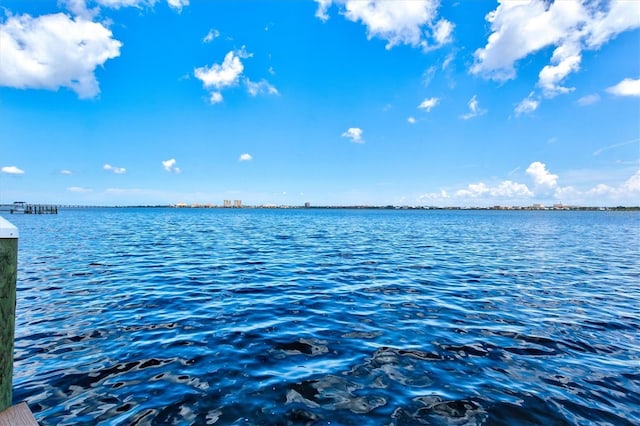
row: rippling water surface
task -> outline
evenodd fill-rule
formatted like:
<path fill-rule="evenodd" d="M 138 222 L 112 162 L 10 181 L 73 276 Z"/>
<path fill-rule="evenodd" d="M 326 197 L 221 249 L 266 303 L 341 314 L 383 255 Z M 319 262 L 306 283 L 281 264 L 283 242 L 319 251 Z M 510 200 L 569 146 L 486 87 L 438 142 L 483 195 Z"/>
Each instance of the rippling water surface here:
<path fill-rule="evenodd" d="M 57 216 L 10 216 L 20 233 L 14 401 L 27 401 L 41 425 L 140 424 L 341 424 L 346 425 L 465 424 L 640 424 L 640 214 L 622 212 L 476 211 L 94 209 L 61 211 Z"/>

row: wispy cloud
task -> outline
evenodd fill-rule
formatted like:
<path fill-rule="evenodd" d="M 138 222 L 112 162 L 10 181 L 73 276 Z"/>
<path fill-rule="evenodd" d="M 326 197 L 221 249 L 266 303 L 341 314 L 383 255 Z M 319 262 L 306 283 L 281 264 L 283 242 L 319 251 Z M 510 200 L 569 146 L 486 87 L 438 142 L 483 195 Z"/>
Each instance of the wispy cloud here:
<path fill-rule="evenodd" d="M 144 193 L 148 190 L 137 188 L 108 188 L 104 191 L 109 194 L 130 195 L 135 195 Z M 153 193 L 153 190 L 149 191 Z"/>
<path fill-rule="evenodd" d="M 435 76 L 436 75 L 437 67 L 434 65 L 432 65 L 423 72 L 422 77 L 422 84 L 427 88 Z"/>
<path fill-rule="evenodd" d="M 105 164 L 103 167 L 104 170 L 107 171 L 113 172 L 115 174 L 125 174 L 126 172 L 126 168 L 113 166 L 109 164 Z"/>
<path fill-rule="evenodd" d="M 632 144 L 639 144 L 640 142 L 640 138 L 636 138 L 631 140 L 624 142 L 611 145 L 598 149 L 597 150 L 593 152 L 593 156 L 598 156 L 603 152 L 613 149 L 625 146 Z"/>
<path fill-rule="evenodd" d="M 210 29 L 208 33 L 205 36 L 202 41 L 205 43 L 209 43 L 220 36 L 220 32 L 216 29 Z"/>
<path fill-rule="evenodd" d="M 430 97 L 432 98 L 427 98 L 422 101 L 418 106 L 419 109 L 422 109 L 428 111 L 426 112 L 430 112 L 432 108 L 434 108 L 439 103 L 439 99 L 436 97 Z"/>
<path fill-rule="evenodd" d="M 94 191 L 90 188 L 80 187 L 77 186 L 67 187 L 67 191 L 77 193 L 84 193 L 91 192 Z"/>
<path fill-rule="evenodd" d="M 484 109 L 480 108 L 479 103 L 477 99 L 477 95 L 475 95 L 468 101 L 469 112 L 461 116 L 462 119 L 467 120 L 479 116 L 484 115 L 487 111 Z"/>
<path fill-rule="evenodd" d="M 534 92 L 532 92 L 516 106 L 514 110 L 517 117 L 521 115 L 530 113 L 534 111 L 538 108 L 539 104 L 539 100 L 534 98 Z"/>
<path fill-rule="evenodd" d="M 5 166 L 0 169 L 0 171 L 3 173 L 15 175 L 21 175 L 25 173 L 24 170 L 21 169 L 15 166 Z"/>
<path fill-rule="evenodd" d="M 411 116 L 407 118 L 407 122 L 411 124 L 415 124 L 416 123 L 416 119 L 412 116 Z"/>
<path fill-rule="evenodd" d="M 162 165 L 165 170 L 166 171 L 170 173 L 180 173 L 181 171 L 179 167 L 175 167 L 177 162 L 175 158 L 172 158 L 168 160 L 162 161 Z"/>
<path fill-rule="evenodd" d="M 600 96 L 597 94 L 590 94 L 582 97 L 577 100 L 577 104 L 581 106 L 586 106 L 594 104 L 600 101 Z"/>
<path fill-rule="evenodd" d="M 349 128 L 347 131 L 343 132 L 341 136 L 346 138 L 351 139 L 352 142 L 357 143 L 364 143 L 364 141 L 362 137 L 363 131 L 362 129 L 358 128 Z"/>
<path fill-rule="evenodd" d="M 132 7 L 141 8 L 144 6 L 153 6 L 156 1 L 144 0 L 97 0 L 96 2 L 101 6 L 114 9 L 118 9 L 126 7 Z M 180 12 L 182 8 L 189 5 L 189 0 L 166 0 L 166 4 Z M 86 7 L 83 0 L 63 0 L 60 2 L 67 5 L 70 9 L 75 10 L 83 6 Z"/>
<path fill-rule="evenodd" d="M 209 100 L 212 105 L 215 104 L 219 103 L 223 101 L 223 98 L 221 93 L 216 91 L 214 91 L 210 93 L 210 95 Z"/>
<path fill-rule="evenodd" d="M 443 71 L 447 70 L 447 69 L 451 63 L 452 63 L 455 58 L 456 54 L 455 52 L 450 52 L 445 58 L 441 66 L 441 68 Z"/>
<path fill-rule="evenodd" d="M 72 175 L 74 174 L 73 171 L 65 169 L 62 170 L 61 169 L 59 173 L 63 175 Z"/>
<path fill-rule="evenodd" d="M 247 78 L 245 80 L 245 84 L 247 88 L 248 93 L 252 96 L 256 96 L 256 95 L 264 93 L 272 95 L 278 95 L 279 93 L 277 89 L 272 85 L 263 79 L 258 82 L 254 82 Z"/>

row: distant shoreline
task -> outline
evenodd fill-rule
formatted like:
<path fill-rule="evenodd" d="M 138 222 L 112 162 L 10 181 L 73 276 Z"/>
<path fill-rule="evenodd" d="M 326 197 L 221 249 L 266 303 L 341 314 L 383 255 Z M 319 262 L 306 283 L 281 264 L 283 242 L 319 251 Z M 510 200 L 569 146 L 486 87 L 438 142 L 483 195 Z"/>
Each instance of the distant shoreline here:
<path fill-rule="evenodd" d="M 86 209 L 106 209 L 153 208 L 182 209 L 206 209 L 237 210 L 256 209 L 279 210 L 295 209 L 300 210 L 328 210 L 332 209 L 349 210 L 469 210 L 477 210 L 482 211 L 489 210 L 512 211 L 640 211 L 640 206 L 617 206 L 613 207 L 595 206 L 499 206 L 484 207 L 472 206 L 464 207 L 450 206 L 446 207 L 426 206 L 396 206 L 392 205 L 380 206 L 358 205 L 345 206 L 339 205 L 333 206 L 329 205 L 325 206 L 268 205 L 243 206 L 229 207 L 213 205 L 202 205 L 198 204 L 190 205 L 119 205 L 111 206 L 89 205 L 65 205 L 47 204 L 61 210 Z M 0 213 L 10 213 L 12 204 L 0 204 Z"/>

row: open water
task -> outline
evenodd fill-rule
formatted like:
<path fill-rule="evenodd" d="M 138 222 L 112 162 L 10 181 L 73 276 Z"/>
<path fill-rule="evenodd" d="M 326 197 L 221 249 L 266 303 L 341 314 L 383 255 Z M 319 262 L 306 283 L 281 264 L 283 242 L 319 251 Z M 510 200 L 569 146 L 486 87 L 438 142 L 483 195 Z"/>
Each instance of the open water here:
<path fill-rule="evenodd" d="M 264 425 L 308 424 L 357 425 L 489 425 L 640 424 L 640 214 L 636 212 L 304 210 L 252 210 L 126 209 L 63 210 L 56 216 L 10 216 L 20 233 L 14 401 L 27 401 L 41 425 L 204 425 L 209 424 Z"/>

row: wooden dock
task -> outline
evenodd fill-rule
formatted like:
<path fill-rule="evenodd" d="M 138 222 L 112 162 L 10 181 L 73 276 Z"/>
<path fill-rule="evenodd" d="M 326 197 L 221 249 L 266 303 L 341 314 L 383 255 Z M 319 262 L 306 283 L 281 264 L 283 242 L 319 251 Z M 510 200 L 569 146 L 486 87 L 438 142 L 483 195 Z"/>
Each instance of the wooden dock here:
<path fill-rule="evenodd" d="M 0 412 L 0 426 L 38 426 L 38 424 L 26 403 L 23 402 Z"/>
<path fill-rule="evenodd" d="M 12 214 L 58 214 L 58 206 L 54 205 L 38 204 L 28 204 L 24 202 L 16 202 L 12 204 L 4 204 L 0 205 L 0 212 L 4 212 Z"/>
<path fill-rule="evenodd" d="M 16 293 L 18 246 L 19 231 L 15 226 L 0 216 L 0 426 L 34 426 L 38 425 L 26 402 L 11 406 L 13 400 L 12 391 L 16 305 Z"/>

